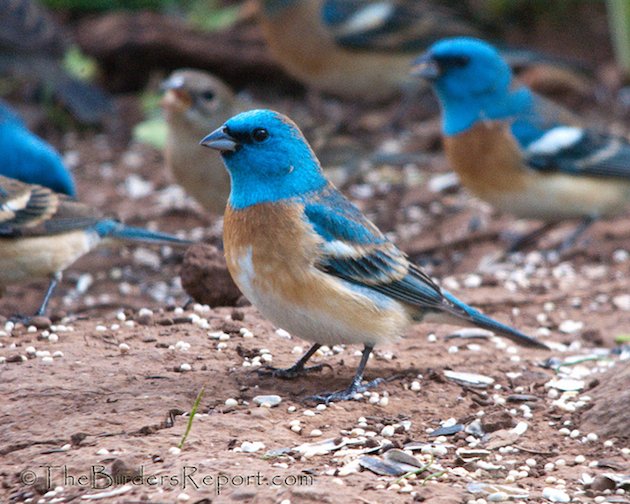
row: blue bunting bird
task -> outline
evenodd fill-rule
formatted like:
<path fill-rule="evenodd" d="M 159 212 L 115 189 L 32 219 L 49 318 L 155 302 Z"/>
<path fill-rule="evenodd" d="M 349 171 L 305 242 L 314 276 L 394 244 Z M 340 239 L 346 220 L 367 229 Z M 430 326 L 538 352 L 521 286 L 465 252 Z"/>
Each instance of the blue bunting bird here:
<path fill-rule="evenodd" d="M 325 178 L 318 160 L 296 125 L 284 115 L 268 110 L 254 110 L 237 115 L 202 140 L 202 145 L 220 151 L 231 178 L 231 191 L 224 219 L 224 242 L 227 264 L 233 278 L 243 293 L 270 320 L 300 337 L 315 342 L 305 355 L 291 368 L 273 371 L 274 376 L 291 377 L 304 373 L 306 362 L 320 346 L 342 343 L 365 345 L 361 362 L 350 386 L 342 391 L 314 396 L 317 401 L 346 400 L 377 382 L 362 384 L 363 371 L 373 347 L 398 337 L 413 320 L 475 325 L 489 329 L 522 345 L 546 349 L 544 344 L 482 314 L 443 290 L 413 263 Z"/>
<path fill-rule="evenodd" d="M 461 37 L 439 41 L 414 62 L 412 73 L 430 81 L 441 103 L 443 142 L 447 158 L 466 188 L 498 209 L 521 218 L 540 219 L 552 224 L 564 219 L 581 218 L 583 223 L 565 241 L 561 248 L 572 245 L 579 234 L 594 220 L 600 217 L 619 213 L 630 199 L 630 143 L 624 138 L 582 127 L 573 114 L 554 103 L 537 95 L 514 79 L 510 67 L 495 48 L 481 40 Z"/>
<path fill-rule="evenodd" d="M 73 200 L 67 196 L 53 191 L 49 188 L 38 185 L 26 184 L 17 180 L 0 175 L 0 295 L 6 286 L 42 277 L 50 279 L 50 286 L 36 315 L 44 315 L 50 298 L 64 271 L 67 267 L 105 241 L 131 241 L 153 244 L 184 246 L 191 243 L 168 234 L 125 225 L 114 219 L 105 217 L 93 208 Z"/>

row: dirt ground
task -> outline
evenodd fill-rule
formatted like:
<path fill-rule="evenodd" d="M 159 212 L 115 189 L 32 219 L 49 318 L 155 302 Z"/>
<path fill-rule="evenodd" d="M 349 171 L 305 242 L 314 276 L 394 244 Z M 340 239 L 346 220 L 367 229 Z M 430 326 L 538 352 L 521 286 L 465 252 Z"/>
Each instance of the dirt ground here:
<path fill-rule="evenodd" d="M 384 502 L 485 503 L 526 495 L 531 502 L 629 502 L 630 483 L 614 479 L 630 473 L 630 436 L 584 422 L 584 412 L 593 406 L 604 372 L 628 368 L 629 351 L 616 345 L 616 338 L 630 334 L 630 214 L 596 223 L 573 248 L 562 255 L 532 251 L 503 257 L 507 232 L 514 233 L 536 225 L 498 214 L 445 177 L 449 169 L 439 149 L 439 124 L 432 104 L 410 111 L 399 131 L 387 126 L 393 106 L 354 115 L 357 108 L 326 100 L 323 110 L 311 111 L 302 103 L 284 97 L 274 105 L 295 117 L 343 189 L 398 244 L 454 294 L 491 315 L 551 344 L 551 352 L 520 348 L 478 331 L 460 333 L 451 326 L 416 325 L 399 342 L 376 350 L 368 365 L 366 379 L 388 379 L 361 400 L 319 406 L 304 399 L 311 394 L 346 387 L 359 361 L 358 348 L 342 346 L 319 350 L 312 362 L 329 365 L 322 372 L 288 382 L 258 375 L 259 365 L 289 366 L 309 344 L 272 326 L 252 306 L 210 308 L 190 303 L 178 277 L 183 250 L 105 247 L 70 267 L 51 305 L 51 328 L 23 327 L 6 321 L 11 315 L 35 311 L 46 283 L 10 287 L 0 306 L 0 502 L 78 502 L 91 499 L 109 503 L 310 502 Z M 150 226 L 215 243 L 220 233 L 221 219 L 205 215 L 166 180 L 160 153 L 147 146 L 116 147 L 107 135 L 71 133 L 55 142 L 75 171 L 81 200 L 119 215 L 128 223 Z M 582 108 L 585 115 L 610 125 L 612 102 Z M 575 223 L 566 223 L 540 240 L 542 250 L 558 244 Z M 203 388 L 203 395 L 183 449 L 178 449 L 194 403 Z M 273 394 L 282 399 L 276 407 L 259 406 L 253 398 Z M 627 133 L 630 122 L 617 108 L 613 125 Z M 403 447 L 425 469 L 401 465 Z M 474 383 L 454 379 L 453 371 L 480 374 Z M 456 432 L 430 435 L 442 426 Z M 627 416 L 628 405 L 621 405 L 617 414 Z M 398 475 L 374 473 L 398 470 Z"/>

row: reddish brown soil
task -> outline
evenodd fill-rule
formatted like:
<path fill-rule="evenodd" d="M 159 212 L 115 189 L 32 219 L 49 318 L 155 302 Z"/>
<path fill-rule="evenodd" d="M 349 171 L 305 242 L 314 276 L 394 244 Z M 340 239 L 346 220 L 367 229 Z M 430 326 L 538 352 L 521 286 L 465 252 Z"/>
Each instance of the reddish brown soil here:
<path fill-rule="evenodd" d="M 555 344 L 551 353 L 512 347 L 492 340 L 445 339 L 454 327 L 417 325 L 398 343 L 377 349 L 368 366 L 366 378 L 389 377 L 369 400 L 338 403 L 320 411 L 304 399 L 311 394 L 346 387 L 359 360 L 352 346 L 313 359 L 331 366 L 319 374 L 288 381 L 263 377 L 244 364 L 269 351 L 274 365 L 285 366 L 297 358 L 296 345 L 307 349 L 308 342 L 284 338 L 252 307 L 180 310 L 189 300 L 176 279 L 184 252 L 107 247 L 84 258 L 71 267 L 51 305 L 52 318 L 70 329 L 56 328 L 57 342 L 20 326 L 0 337 L 0 485 L 0 502 L 75 502 L 101 492 L 84 479 L 94 470 L 117 475 L 143 472 L 142 484 L 107 488 L 120 495 L 100 496 L 102 502 L 122 503 L 225 502 L 403 502 L 460 503 L 482 497 L 466 493 L 468 481 L 516 485 L 529 492 L 531 502 L 541 502 L 543 487 L 559 488 L 582 503 L 602 494 L 611 502 L 628 502 L 628 496 L 584 488 L 582 474 L 629 473 L 627 404 L 611 415 L 626 416 L 617 435 L 588 441 L 588 432 L 599 433 L 597 422 L 572 437 L 559 429 L 581 430 L 582 413 L 599 397 L 593 388 L 611 363 L 627 367 L 617 356 L 562 369 L 584 380 L 575 411 L 563 409 L 545 383 L 557 377 L 554 370 L 540 367 L 545 358 L 592 354 L 594 348 L 612 349 L 618 336 L 630 334 L 628 296 L 630 217 L 626 214 L 594 225 L 564 257 L 547 259 L 535 252 L 497 261 L 506 244 L 501 233 L 533 226 L 496 213 L 458 188 L 433 194 L 427 182 L 448 169 L 437 147 L 438 123 L 413 110 L 403 127 L 412 133 L 402 135 L 385 128 L 391 109 L 377 109 L 355 118 L 357 109 L 330 103 L 331 115 L 286 100 L 275 105 L 296 117 L 323 156 L 333 159 L 338 154 L 356 168 L 343 189 L 414 258 L 458 296 L 499 319 Z M 155 223 L 168 232 L 183 231 L 216 244 L 219 225 L 191 204 L 160 204 L 157 192 L 167 187 L 160 154 L 147 147 L 113 148 L 105 138 L 87 134 L 66 137 L 57 147 L 80 156 L 75 172 L 82 200 L 141 225 Z M 437 455 L 430 472 L 446 472 L 424 483 L 425 472 L 400 489 L 395 476 L 382 477 L 367 471 L 336 473 L 357 455 L 329 453 L 305 458 L 293 451 L 277 457 L 264 457 L 265 452 L 339 436 L 361 437 L 359 417 L 368 436 L 359 449 L 389 439 L 398 448 L 410 441 L 431 442 L 427 430 L 452 417 L 460 423 L 506 415 L 529 426 L 524 434 L 506 442 L 513 450 L 497 447 L 496 437 L 509 436 L 507 424 L 477 446 L 490 449 L 486 465 L 458 460 L 455 449 L 470 447 L 465 433 L 445 439 L 446 455 Z M 373 162 L 363 171 L 355 159 L 368 159 L 373 148 L 394 141 L 404 153 L 429 148 L 427 157 L 406 170 Z M 0 303 L 0 315 L 29 314 L 37 307 L 46 282 L 11 287 Z M 480 373 L 494 378 L 494 389 L 475 389 L 447 380 L 445 370 Z M 148 195 L 132 200 L 124 190 L 124 181 L 133 173 L 155 185 Z M 206 390 L 181 454 L 173 453 L 186 429 L 187 417 L 201 388 Z M 259 394 L 279 394 L 283 402 L 276 408 L 257 407 L 251 400 Z M 556 244 L 572 228 L 570 222 L 541 240 L 543 248 Z M 503 403 L 512 394 L 530 394 L 531 417 L 518 403 Z M 77 280 L 89 272 L 94 281 L 83 294 L 76 293 Z M 345 131 L 330 134 L 331 116 L 345 117 Z M 244 441 L 265 443 L 259 451 L 246 454 L 239 449 Z M 208 319 L 208 329 L 191 322 L 190 316 Z M 230 338 L 218 341 L 207 334 L 223 330 Z M 54 493 L 47 493 L 45 477 L 49 467 Z M 42 354 L 32 354 L 30 347 L 53 354 L 52 363 Z M 605 115 L 590 108 L 584 112 L 603 121 Z M 301 432 L 291 430 L 291 420 L 300 420 Z M 573 333 L 567 320 L 581 323 Z M 383 427 L 397 425 L 392 437 Z M 242 327 L 254 335 L 243 338 Z M 630 124 L 619 117 L 622 130 Z M 225 405 L 231 397 L 238 405 Z"/>

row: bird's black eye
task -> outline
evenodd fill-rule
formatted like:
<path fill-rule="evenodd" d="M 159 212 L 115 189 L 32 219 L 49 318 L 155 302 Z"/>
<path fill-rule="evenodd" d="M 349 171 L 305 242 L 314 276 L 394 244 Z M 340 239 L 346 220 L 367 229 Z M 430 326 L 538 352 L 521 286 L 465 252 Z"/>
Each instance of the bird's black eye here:
<path fill-rule="evenodd" d="M 269 136 L 269 134 L 267 130 L 263 128 L 257 128 L 253 130 L 251 135 L 254 141 L 259 143 L 265 141 Z"/>
<path fill-rule="evenodd" d="M 215 95 L 214 91 L 208 90 L 203 92 L 199 95 L 205 100 L 210 101 L 214 99 Z"/>

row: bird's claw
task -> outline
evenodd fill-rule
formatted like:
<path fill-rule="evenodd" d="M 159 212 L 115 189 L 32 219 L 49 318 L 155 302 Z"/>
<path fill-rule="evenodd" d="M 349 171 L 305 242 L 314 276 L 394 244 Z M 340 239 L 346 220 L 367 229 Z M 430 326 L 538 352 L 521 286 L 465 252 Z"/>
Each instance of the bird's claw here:
<path fill-rule="evenodd" d="M 320 403 L 328 404 L 331 402 L 335 402 L 353 400 L 356 394 L 360 394 L 379 385 L 385 381 L 383 378 L 378 378 L 368 382 L 364 383 L 353 381 L 351 385 L 347 388 L 345 390 L 333 392 L 328 392 L 307 397 L 305 400 Z"/>

